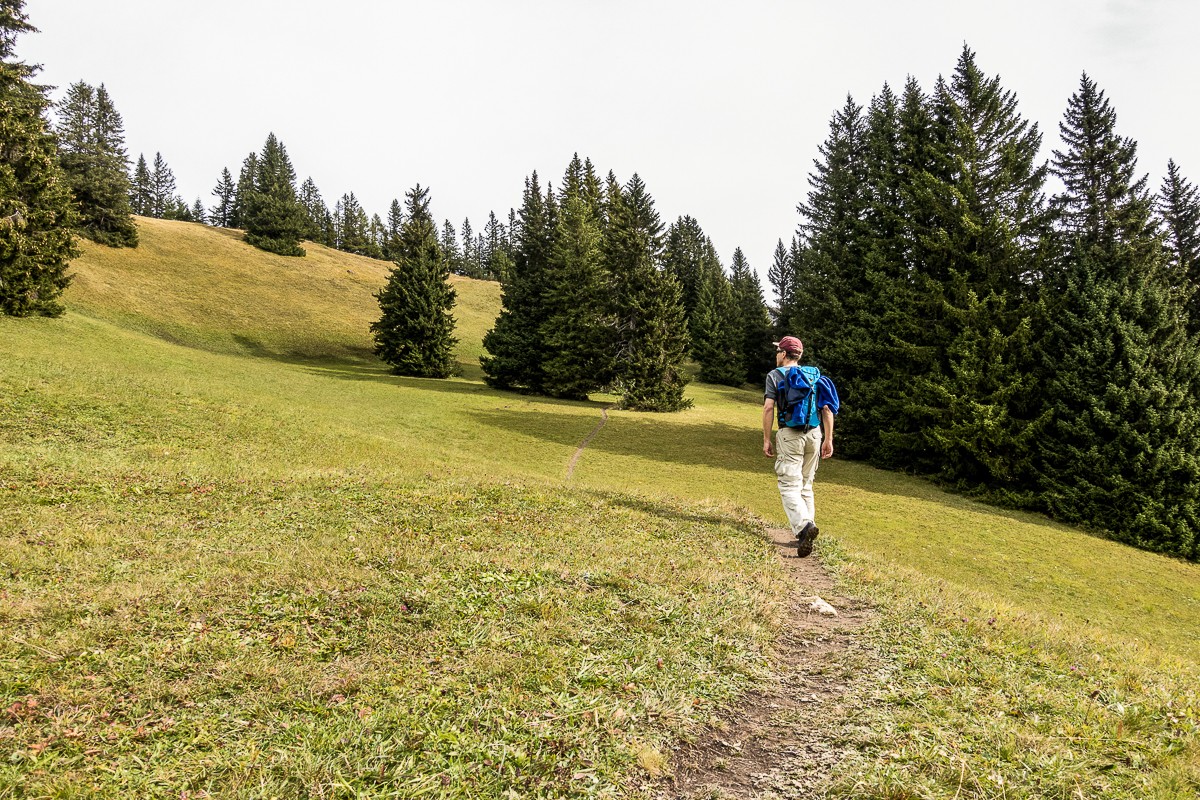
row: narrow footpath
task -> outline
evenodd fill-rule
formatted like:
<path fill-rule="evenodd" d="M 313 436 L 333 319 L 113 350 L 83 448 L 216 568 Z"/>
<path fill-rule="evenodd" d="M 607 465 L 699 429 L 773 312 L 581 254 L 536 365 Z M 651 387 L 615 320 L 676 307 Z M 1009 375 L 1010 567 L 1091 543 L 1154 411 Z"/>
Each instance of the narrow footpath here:
<path fill-rule="evenodd" d="M 831 723 L 840 717 L 840 705 L 849 685 L 858 675 L 851 647 L 855 632 L 871 618 L 872 610 L 860 601 L 837 594 L 835 584 L 816 556 L 795 558 L 794 538 L 786 528 L 768 531 L 784 564 L 793 579 L 789 625 L 777 643 L 775 680 L 745 697 L 739 705 L 728 712 L 718 726 L 705 732 L 697 741 L 678 750 L 671 757 L 672 776 L 664 780 L 659 795 L 664 800 L 733 800 L 793 800 L 819 796 L 832 767 L 842 758 Z M 835 608 L 837 616 L 826 616 L 814 609 L 814 599 L 819 597 Z"/>

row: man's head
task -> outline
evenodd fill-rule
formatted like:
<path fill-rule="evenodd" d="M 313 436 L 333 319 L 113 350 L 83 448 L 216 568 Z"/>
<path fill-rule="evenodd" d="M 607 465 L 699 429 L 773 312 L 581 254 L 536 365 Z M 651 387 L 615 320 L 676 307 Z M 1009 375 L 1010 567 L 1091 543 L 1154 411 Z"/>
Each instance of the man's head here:
<path fill-rule="evenodd" d="M 789 361 L 799 361 L 803 353 L 803 344 L 798 338 L 789 335 L 783 337 L 778 341 L 773 343 L 776 349 L 776 358 L 777 364 Z"/>

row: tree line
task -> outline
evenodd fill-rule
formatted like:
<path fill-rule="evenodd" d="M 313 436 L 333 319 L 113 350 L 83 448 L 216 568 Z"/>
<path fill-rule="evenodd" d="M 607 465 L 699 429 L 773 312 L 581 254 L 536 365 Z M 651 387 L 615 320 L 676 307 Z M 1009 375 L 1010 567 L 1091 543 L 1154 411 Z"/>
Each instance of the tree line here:
<path fill-rule="evenodd" d="M 1131 544 L 1194 559 L 1199 557 L 1200 349 L 1197 344 L 1200 273 L 1200 202 L 1173 160 L 1156 195 L 1138 170 L 1136 141 L 1117 133 L 1115 109 L 1095 82 L 1084 73 L 1059 125 L 1064 147 L 1040 161 L 1041 132 L 1019 114 L 1015 95 L 982 71 L 965 46 L 954 71 L 927 92 L 911 77 L 898 95 L 886 84 L 865 108 L 851 98 L 833 114 L 806 200 L 799 207 L 802 223 L 790 249 L 779 243 L 770 276 L 779 299 L 778 326 L 800 334 L 814 360 L 837 378 L 845 400 L 839 422 L 842 451 L 880 466 L 920 473 L 979 496 L 1106 531 Z M 1062 187 L 1048 194 L 1051 175 Z"/>

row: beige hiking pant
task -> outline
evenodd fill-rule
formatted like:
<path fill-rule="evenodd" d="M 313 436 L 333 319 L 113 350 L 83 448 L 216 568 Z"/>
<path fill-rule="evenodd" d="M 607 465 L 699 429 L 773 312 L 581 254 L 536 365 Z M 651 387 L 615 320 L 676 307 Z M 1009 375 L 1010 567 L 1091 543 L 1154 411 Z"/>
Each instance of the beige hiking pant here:
<path fill-rule="evenodd" d="M 819 426 L 805 433 L 793 428 L 781 428 L 776 435 L 776 452 L 775 469 L 783 506 L 793 533 L 797 536 L 810 520 L 815 522 L 815 509 L 813 484 L 820 459 L 820 451 L 823 439 L 821 428 Z"/>

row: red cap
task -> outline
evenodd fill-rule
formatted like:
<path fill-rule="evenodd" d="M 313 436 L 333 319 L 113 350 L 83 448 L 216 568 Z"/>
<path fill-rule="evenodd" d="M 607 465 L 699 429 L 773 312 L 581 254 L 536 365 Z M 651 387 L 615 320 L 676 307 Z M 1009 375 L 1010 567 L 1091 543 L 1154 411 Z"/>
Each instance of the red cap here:
<path fill-rule="evenodd" d="M 776 348 L 783 350 L 792 355 L 798 354 L 803 351 L 803 344 L 798 338 L 789 335 L 783 337 L 778 341 L 773 343 Z"/>

